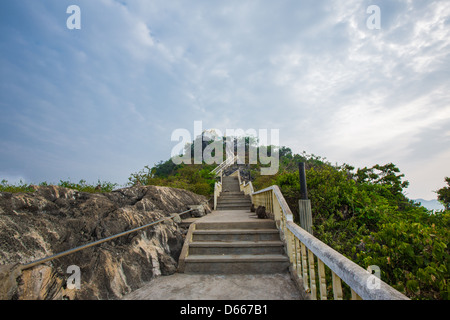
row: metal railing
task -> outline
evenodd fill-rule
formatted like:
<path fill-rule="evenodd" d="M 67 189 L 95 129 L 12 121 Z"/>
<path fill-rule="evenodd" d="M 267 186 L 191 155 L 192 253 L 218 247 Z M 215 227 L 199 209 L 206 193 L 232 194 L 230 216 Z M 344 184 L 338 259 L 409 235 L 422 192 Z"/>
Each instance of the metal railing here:
<path fill-rule="evenodd" d="M 226 157 L 228 158 L 224 161 L 213 170 L 210 172 L 217 176 L 221 175 L 223 171 L 224 170 L 231 165 L 234 164 L 235 160 L 237 159 L 235 155 L 234 154 L 230 157 Z"/>
<path fill-rule="evenodd" d="M 250 195 L 254 206 L 264 206 L 267 212 L 272 213 L 281 236 L 286 246 L 286 252 L 289 257 L 293 274 L 311 299 L 318 299 L 326 300 L 328 295 L 327 278 L 326 274 L 331 270 L 331 292 L 334 300 L 342 300 L 344 297 L 341 279 L 350 287 L 352 300 L 366 299 L 371 300 L 409 300 L 407 297 L 372 274 L 330 247 L 294 223 L 292 213 L 277 184 L 255 192 L 251 182 L 243 182 L 238 172 L 241 191 Z"/>
<path fill-rule="evenodd" d="M 139 231 L 158 224 L 168 220 L 172 219 L 176 216 L 180 216 L 181 215 L 190 212 L 196 209 L 190 209 L 180 213 L 174 214 L 173 213 L 170 217 L 166 217 L 150 223 L 139 227 L 110 236 L 93 242 L 70 249 L 53 255 L 49 256 L 21 265 L 22 270 L 28 269 L 35 266 L 58 258 L 89 248 L 114 239 L 127 235 L 131 233 Z"/>

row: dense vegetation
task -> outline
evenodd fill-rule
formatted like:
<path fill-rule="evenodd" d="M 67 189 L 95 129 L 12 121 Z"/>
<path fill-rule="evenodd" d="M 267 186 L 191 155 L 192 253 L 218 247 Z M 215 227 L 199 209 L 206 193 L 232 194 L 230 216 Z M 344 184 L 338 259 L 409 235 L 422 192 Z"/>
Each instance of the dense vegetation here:
<path fill-rule="evenodd" d="M 210 196 L 214 191 L 214 186 L 215 182 L 214 175 L 210 173 L 215 167 L 215 165 L 200 164 L 198 165 L 193 164 L 189 165 L 184 164 L 176 165 L 170 160 L 159 163 L 152 168 L 146 166 L 141 171 L 131 174 L 128 185 L 134 185 L 138 184 L 145 185 L 150 185 L 167 186 L 177 188 L 185 189 L 201 195 Z"/>
<path fill-rule="evenodd" d="M 404 176 L 394 164 L 376 165 L 370 168 L 356 169 L 348 165 L 337 166 L 329 163 L 319 157 L 303 155 L 294 155 L 285 148 L 279 173 L 274 176 L 255 176 L 254 185 L 259 189 L 274 184 L 278 185 L 298 220 L 298 201 L 300 194 L 299 176 L 297 165 L 299 160 L 306 162 L 306 173 L 308 188 L 308 196 L 311 201 L 313 218 L 313 232 L 315 236 L 366 269 L 369 265 L 377 265 L 381 270 L 381 279 L 413 299 L 449 299 L 449 269 L 450 211 L 433 213 L 406 198 L 402 192 L 409 182 L 403 180 Z"/>
<path fill-rule="evenodd" d="M 334 165 L 322 158 L 314 155 L 295 154 L 287 147 L 279 148 L 280 166 L 278 173 L 272 176 L 260 175 L 260 163 L 244 167 L 256 190 L 275 184 L 279 186 L 298 222 L 298 201 L 300 194 L 298 163 L 305 162 L 308 191 L 308 196 L 311 201 L 313 218 L 313 232 L 316 237 L 364 268 L 374 264 L 380 268 L 382 280 L 413 299 L 449 299 L 450 283 L 449 247 L 450 237 L 450 178 L 444 178 L 449 186 L 437 191 L 438 198 L 448 210 L 434 213 L 408 199 L 402 191 L 409 185 L 401 171 L 392 163 L 356 169 L 348 164 Z M 213 193 L 215 179 L 210 172 L 217 165 L 199 164 L 195 165 L 175 164 L 169 160 L 151 167 L 147 166 L 140 171 L 130 175 L 128 185 L 157 185 L 181 188 L 208 196 Z M 107 192 L 113 190 L 118 184 L 98 181 L 98 185 L 90 185 L 82 180 L 78 183 L 60 181 L 59 185 L 87 192 Z M 0 185 L 0 191 L 17 192 L 34 192 L 33 186 L 22 183 L 14 186 L 3 180 Z M 245 142 L 247 146 L 255 141 L 248 138 Z"/>

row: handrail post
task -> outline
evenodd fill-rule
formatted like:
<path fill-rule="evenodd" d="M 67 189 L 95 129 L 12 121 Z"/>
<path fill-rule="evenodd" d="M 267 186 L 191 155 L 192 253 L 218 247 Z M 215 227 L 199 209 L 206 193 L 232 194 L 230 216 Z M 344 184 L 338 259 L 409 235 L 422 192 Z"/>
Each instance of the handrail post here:
<path fill-rule="evenodd" d="M 216 180 L 214 187 L 214 210 L 218 209 L 217 208 L 217 204 L 218 198 L 219 197 L 221 192 L 222 192 L 222 179 L 223 173 L 224 172 L 220 171 L 220 182 L 217 182 Z"/>
<path fill-rule="evenodd" d="M 306 200 L 308 199 L 307 191 L 306 176 L 305 168 L 305 164 L 304 162 L 300 162 L 299 165 L 299 175 L 300 183 L 301 199 Z"/>
<path fill-rule="evenodd" d="M 309 199 L 308 199 L 306 179 L 305 165 L 304 161 L 299 164 L 299 173 L 301 193 L 301 198 L 299 201 L 299 218 L 300 226 L 311 234 L 313 234 L 312 227 L 312 216 L 311 203 Z"/>

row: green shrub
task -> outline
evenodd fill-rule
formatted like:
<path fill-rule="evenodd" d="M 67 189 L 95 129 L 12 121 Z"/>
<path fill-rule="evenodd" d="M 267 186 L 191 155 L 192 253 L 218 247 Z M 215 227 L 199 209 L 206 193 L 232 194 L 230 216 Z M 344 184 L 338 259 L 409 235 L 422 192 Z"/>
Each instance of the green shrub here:
<path fill-rule="evenodd" d="M 26 184 L 21 179 L 17 185 L 11 185 L 7 180 L 3 179 L 0 184 L 0 192 L 9 192 L 13 193 L 24 192 L 34 192 L 35 190 L 32 186 L 31 184 Z"/>
<path fill-rule="evenodd" d="M 77 190 L 81 192 L 96 193 L 112 192 L 118 185 L 117 183 L 105 182 L 103 182 L 99 180 L 98 181 L 96 185 L 87 184 L 87 182 L 86 181 L 82 179 L 77 183 L 70 182 L 69 180 L 62 180 L 58 183 L 58 187 L 59 186 L 72 189 Z"/>

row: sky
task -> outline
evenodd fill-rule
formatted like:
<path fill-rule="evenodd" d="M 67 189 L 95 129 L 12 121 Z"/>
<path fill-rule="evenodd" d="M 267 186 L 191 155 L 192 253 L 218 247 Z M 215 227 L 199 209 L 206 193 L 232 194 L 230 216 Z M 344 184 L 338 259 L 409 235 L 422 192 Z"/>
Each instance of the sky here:
<path fill-rule="evenodd" d="M 99 180 L 125 184 L 130 174 L 169 158 L 177 143 L 170 139 L 176 129 L 185 129 L 194 134 L 194 121 L 201 121 L 204 129 L 278 129 L 280 145 L 290 147 L 294 153 L 306 152 L 324 157 L 332 163 L 347 163 L 359 168 L 394 162 L 411 184 L 404 192 L 410 198 L 436 199 L 435 191 L 445 185 L 444 178 L 450 175 L 450 1 L 408 0 L 289 1 L 247 0 L 169 1 L 149 0 L 1 0 L 0 5 L 0 178 L 14 183 L 21 179 L 30 183 L 86 180 L 95 183 Z M 69 29 L 67 21 L 74 21 L 69 5 L 80 7 L 80 29 Z M 369 28 L 368 21 L 380 21 L 380 28 Z M 372 5 L 379 6 L 379 15 L 367 10 Z"/>

